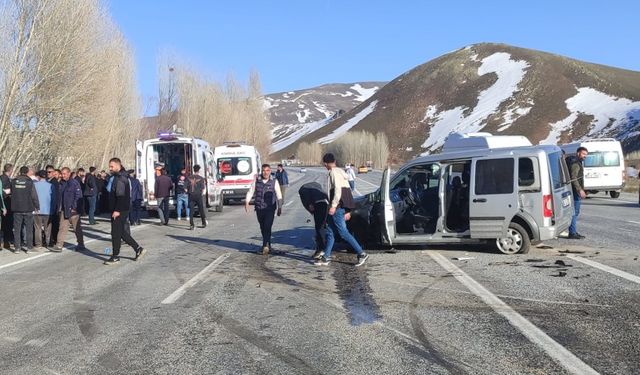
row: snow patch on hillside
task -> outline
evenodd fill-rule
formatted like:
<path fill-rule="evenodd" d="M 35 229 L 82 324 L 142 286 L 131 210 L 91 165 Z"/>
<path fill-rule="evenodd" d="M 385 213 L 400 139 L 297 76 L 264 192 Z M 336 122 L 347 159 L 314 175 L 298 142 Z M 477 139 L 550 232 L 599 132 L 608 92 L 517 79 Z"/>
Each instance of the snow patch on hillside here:
<path fill-rule="evenodd" d="M 369 105 L 354 116 L 327 136 L 321 138 L 316 142 L 324 144 L 331 143 L 340 136 L 344 134 L 373 112 L 378 102 L 377 100 L 373 100 Z"/>
<path fill-rule="evenodd" d="M 305 108 L 304 110 L 298 111 L 296 113 L 297 118 L 299 123 L 305 123 L 308 118 L 311 114 L 311 113 L 310 109 Z"/>
<path fill-rule="evenodd" d="M 424 121 L 432 124 L 428 139 L 423 143 L 422 148 L 427 149 L 426 154 L 442 146 L 447 136 L 453 132 L 460 132 L 464 133 L 480 131 L 486 124 L 486 119 L 498 110 L 501 103 L 513 96 L 518 90 L 518 86 L 526 74 L 526 69 L 530 66 L 526 61 L 520 60 L 516 61 L 511 59 L 511 54 L 500 52 L 484 58 L 481 65 L 478 69 L 478 75 L 481 76 L 492 73 L 496 73 L 497 79 L 493 85 L 480 93 L 478 97 L 478 103 L 468 116 L 463 115 L 469 108 L 462 106 L 439 112 L 431 106 L 427 110 Z"/>
<path fill-rule="evenodd" d="M 276 138 L 278 136 L 284 131 L 289 131 L 290 133 L 272 144 L 271 152 L 277 152 L 289 146 L 297 141 L 301 138 L 320 129 L 330 121 L 329 119 L 323 119 L 323 120 L 312 122 L 296 125 L 277 125 L 272 131 L 272 138 Z"/>
<path fill-rule="evenodd" d="M 628 123 L 640 121 L 640 102 L 635 102 L 628 99 L 611 96 L 590 87 L 577 88 L 578 93 L 565 101 L 567 108 L 571 113 L 565 119 L 549 124 L 551 128 L 548 137 L 539 143 L 544 144 L 557 144 L 562 133 L 570 129 L 581 114 L 593 116 L 590 129 L 586 137 L 600 137 L 609 134 L 614 130 L 618 130 L 622 126 L 627 125 Z M 629 133 L 623 135 L 628 136 Z"/>
<path fill-rule="evenodd" d="M 333 116 L 334 112 L 331 111 L 327 109 L 327 105 L 320 103 L 316 101 L 312 101 L 312 102 L 317 110 L 322 113 L 325 117 L 325 118 L 329 118 Z"/>
<path fill-rule="evenodd" d="M 356 97 L 355 100 L 360 102 L 364 102 L 372 96 L 378 91 L 379 87 L 375 86 L 371 88 L 368 89 L 363 87 L 359 84 L 354 85 L 350 87 L 353 90 L 358 92 L 359 96 Z"/>
<path fill-rule="evenodd" d="M 530 105 L 529 107 L 511 107 L 507 109 L 503 115 L 503 122 L 497 130 L 498 132 L 502 132 L 506 130 L 511 127 L 516 120 L 529 114 L 534 104 L 533 100 L 530 100 L 526 103 Z"/>

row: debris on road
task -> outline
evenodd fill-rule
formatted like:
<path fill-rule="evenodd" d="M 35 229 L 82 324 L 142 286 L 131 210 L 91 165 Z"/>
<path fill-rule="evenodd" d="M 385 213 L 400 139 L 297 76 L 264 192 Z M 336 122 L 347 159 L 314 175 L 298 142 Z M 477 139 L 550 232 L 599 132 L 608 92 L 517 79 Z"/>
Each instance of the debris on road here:
<path fill-rule="evenodd" d="M 550 245 L 543 244 L 539 244 L 541 245 L 536 246 L 536 248 L 541 249 L 554 249 L 554 247 Z"/>
<path fill-rule="evenodd" d="M 586 251 L 576 250 L 572 250 L 566 249 L 564 250 L 559 250 L 558 252 L 562 254 L 584 254 L 585 252 Z"/>
<path fill-rule="evenodd" d="M 451 259 L 456 260 L 462 261 L 467 260 L 473 260 L 477 258 L 473 257 L 454 257 Z"/>

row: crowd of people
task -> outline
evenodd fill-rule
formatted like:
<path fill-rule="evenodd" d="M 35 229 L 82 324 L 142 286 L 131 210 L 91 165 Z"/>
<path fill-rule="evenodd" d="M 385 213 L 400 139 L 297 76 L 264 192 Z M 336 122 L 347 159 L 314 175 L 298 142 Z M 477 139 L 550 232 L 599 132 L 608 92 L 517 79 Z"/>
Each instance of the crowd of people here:
<path fill-rule="evenodd" d="M 46 251 L 61 252 L 64 246 L 67 233 L 73 231 L 76 238 L 75 251 L 86 251 L 81 217 L 86 216 L 88 226 L 96 225 L 96 215 L 105 212 L 111 213 L 112 257 L 105 264 L 113 264 L 119 261 L 120 244 L 122 240 L 132 246 L 136 253 L 136 261 L 143 255 L 144 249 L 131 238 L 126 221 L 133 225 L 140 224 L 139 213 L 135 211 L 142 201 L 141 184 L 135 177 L 133 170 L 125 171 L 119 158 L 113 158 L 109 164 L 109 173 L 103 170 L 98 173 L 96 167 L 90 167 L 88 173 L 82 167 L 72 171 L 69 167 L 56 168 L 51 164 L 40 170 L 23 165 L 16 171 L 12 164 L 5 164 L 0 179 L 0 194 L 2 249 L 7 249 L 15 253 L 23 252 L 28 253 L 33 251 L 42 252 Z M 140 193 L 135 193 L 135 186 Z"/>

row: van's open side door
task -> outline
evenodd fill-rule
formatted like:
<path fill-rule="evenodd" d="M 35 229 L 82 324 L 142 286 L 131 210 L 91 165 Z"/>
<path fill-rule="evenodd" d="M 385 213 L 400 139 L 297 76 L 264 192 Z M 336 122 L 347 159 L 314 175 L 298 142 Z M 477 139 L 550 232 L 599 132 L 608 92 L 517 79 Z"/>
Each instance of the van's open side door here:
<path fill-rule="evenodd" d="M 470 195 L 469 200 L 470 232 L 471 238 L 490 239 L 505 237 L 509 223 L 518 211 L 518 194 L 515 168 L 517 159 L 513 157 L 485 157 L 472 160 Z"/>
<path fill-rule="evenodd" d="M 392 245 L 395 237 L 395 217 L 393 204 L 390 198 L 390 168 L 384 169 L 380 192 L 380 196 L 383 212 L 383 219 L 381 223 L 381 230 L 383 243 L 390 245 Z"/>
<path fill-rule="evenodd" d="M 136 154 L 135 158 L 136 166 L 136 174 L 138 178 L 139 179 L 144 177 L 142 176 L 146 176 L 145 172 L 146 168 L 145 167 L 146 165 L 143 154 L 144 153 L 143 146 L 143 142 L 136 139 L 135 144 L 135 150 Z"/>

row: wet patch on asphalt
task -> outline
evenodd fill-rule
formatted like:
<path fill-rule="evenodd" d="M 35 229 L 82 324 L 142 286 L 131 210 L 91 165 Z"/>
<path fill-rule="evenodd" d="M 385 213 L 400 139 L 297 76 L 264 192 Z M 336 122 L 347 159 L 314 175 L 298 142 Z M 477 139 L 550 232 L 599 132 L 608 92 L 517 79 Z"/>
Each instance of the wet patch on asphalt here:
<path fill-rule="evenodd" d="M 352 265 L 335 264 L 332 272 L 332 276 L 335 280 L 337 291 L 352 325 L 357 326 L 363 324 L 370 324 L 382 319 L 382 316 L 380 308 L 374 299 L 365 268 L 356 268 Z"/>

